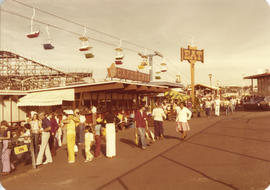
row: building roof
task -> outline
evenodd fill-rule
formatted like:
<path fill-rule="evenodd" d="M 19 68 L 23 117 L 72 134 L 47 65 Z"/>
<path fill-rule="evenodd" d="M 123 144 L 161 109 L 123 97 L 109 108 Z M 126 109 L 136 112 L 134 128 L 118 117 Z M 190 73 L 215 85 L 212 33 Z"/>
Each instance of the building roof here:
<path fill-rule="evenodd" d="M 184 88 L 184 85 L 179 83 L 172 82 L 162 81 L 154 81 L 149 83 L 152 84 L 163 86 L 166 86 L 170 88 Z"/>
<path fill-rule="evenodd" d="M 27 91 L 31 93 L 33 92 L 50 91 L 57 90 L 74 88 L 77 92 L 79 89 L 88 88 L 89 91 L 103 91 L 115 89 L 115 88 L 118 84 L 120 90 L 122 88 L 127 90 L 127 87 L 129 87 L 129 90 L 134 89 L 132 90 L 140 91 L 138 88 L 144 86 L 149 88 L 147 89 L 160 89 L 156 91 L 166 91 L 170 89 L 166 86 L 157 85 L 146 83 L 136 82 L 132 82 L 114 81 L 102 81 L 104 82 L 99 82 L 83 84 L 69 85 L 61 87 L 56 87 L 52 88 L 42 89 Z M 130 87 L 133 86 L 133 88 Z"/>
<path fill-rule="evenodd" d="M 244 79 L 256 79 L 266 77 L 270 77 L 270 73 L 264 73 L 260 74 L 254 75 L 244 77 Z"/>
<path fill-rule="evenodd" d="M 25 95 L 29 92 L 25 91 L 11 90 L 0 90 L 0 96 L 1 96 L 5 95 L 3 96 L 7 95 L 19 95 L 17 96 L 24 95 Z"/>
<path fill-rule="evenodd" d="M 196 84 L 195 87 L 198 86 L 202 86 L 202 87 L 211 89 L 215 90 L 219 90 L 219 88 L 217 87 L 207 85 L 201 84 Z"/>
<path fill-rule="evenodd" d="M 85 84 L 80 84 L 62 87 L 59 87 L 44 89 L 28 91 L 28 94 L 22 98 L 20 100 L 17 105 L 20 106 L 42 106 L 61 105 L 63 101 L 74 101 L 74 97 L 75 93 L 92 92 L 102 92 L 106 91 L 113 92 L 127 92 L 132 93 L 136 92 L 143 93 L 160 93 L 165 92 L 170 90 L 170 88 L 163 86 L 154 85 L 146 83 L 125 82 L 119 81 L 106 81 L 102 82 Z"/>

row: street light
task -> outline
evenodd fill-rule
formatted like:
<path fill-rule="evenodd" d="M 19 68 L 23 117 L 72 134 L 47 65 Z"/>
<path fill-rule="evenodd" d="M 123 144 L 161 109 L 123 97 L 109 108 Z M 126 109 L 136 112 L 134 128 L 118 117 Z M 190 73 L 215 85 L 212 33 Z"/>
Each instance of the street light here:
<path fill-rule="evenodd" d="M 212 74 L 208 74 L 210 82 L 210 86 L 212 87 Z"/>
<path fill-rule="evenodd" d="M 220 80 L 217 80 L 216 83 L 217 87 L 221 86 L 220 85 Z"/>

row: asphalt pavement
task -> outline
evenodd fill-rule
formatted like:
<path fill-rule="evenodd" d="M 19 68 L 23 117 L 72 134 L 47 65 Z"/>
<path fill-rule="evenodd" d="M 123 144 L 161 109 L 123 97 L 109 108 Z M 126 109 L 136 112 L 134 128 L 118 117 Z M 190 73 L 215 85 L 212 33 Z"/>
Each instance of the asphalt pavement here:
<path fill-rule="evenodd" d="M 92 162 L 84 163 L 84 158 L 81 151 L 77 156 L 75 164 L 67 164 L 66 147 L 59 148 L 52 164 L 41 166 L 36 169 L 31 169 L 31 166 L 21 166 L 13 173 L 8 176 L 1 177 L 1 181 L 4 187 L 8 190 L 73 190 L 77 189 L 82 190 L 213 190 L 227 190 L 231 189 L 238 190 L 264 190 L 270 183 L 270 112 L 235 112 L 233 115 L 207 118 L 192 118 L 190 122 L 191 131 L 189 133 L 187 139 L 181 140 L 175 130 L 176 122 L 170 121 L 164 121 L 165 135 L 165 139 L 156 142 L 143 150 L 135 146 L 134 141 L 134 131 L 130 129 L 118 132 L 117 135 L 117 155 L 114 159 L 109 159 L 104 156 L 93 160 Z M 105 147 L 103 143 L 102 149 L 105 153 Z"/>

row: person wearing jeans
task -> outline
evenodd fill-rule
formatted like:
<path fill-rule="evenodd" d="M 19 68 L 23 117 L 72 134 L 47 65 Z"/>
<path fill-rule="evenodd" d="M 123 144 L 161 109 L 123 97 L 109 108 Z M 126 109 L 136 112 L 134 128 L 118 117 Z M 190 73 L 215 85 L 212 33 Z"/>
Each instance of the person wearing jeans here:
<path fill-rule="evenodd" d="M 41 165 L 43 160 L 44 153 L 45 153 L 46 159 L 46 160 L 43 164 L 53 163 L 52 156 L 50 151 L 49 142 L 51 126 L 50 121 L 46 116 L 45 118 L 45 113 L 41 113 L 40 116 L 41 121 L 42 119 L 42 131 L 41 144 L 37 159 L 36 165 Z"/>
<path fill-rule="evenodd" d="M 146 145 L 145 134 L 147 128 L 148 130 L 147 115 L 145 111 L 145 109 L 143 105 L 140 105 L 139 110 L 136 111 L 135 118 L 135 127 L 139 134 L 140 140 L 142 147 L 142 149 L 146 149 Z"/>
<path fill-rule="evenodd" d="M 99 114 L 97 120 L 96 119 L 97 124 L 95 126 L 95 155 L 94 153 L 95 157 L 99 157 L 100 156 L 101 144 L 101 128 L 103 121 L 101 117 L 101 114 Z"/>
<path fill-rule="evenodd" d="M 38 146 L 39 136 L 40 126 L 40 122 L 38 118 L 38 114 L 37 116 L 36 112 L 33 116 L 33 118 L 30 122 L 31 128 L 31 132 L 32 140 L 34 145 L 34 149 L 35 157 L 37 157 L 38 153 Z"/>

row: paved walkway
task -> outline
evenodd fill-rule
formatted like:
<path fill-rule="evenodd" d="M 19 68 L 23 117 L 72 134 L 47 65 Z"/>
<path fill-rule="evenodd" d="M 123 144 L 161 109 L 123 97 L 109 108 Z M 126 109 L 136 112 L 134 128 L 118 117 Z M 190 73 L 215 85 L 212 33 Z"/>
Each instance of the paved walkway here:
<path fill-rule="evenodd" d="M 42 166 L 35 170 L 29 169 L 22 173 L 18 171 L 10 176 L 0 179 L 7 190 L 17 190 L 21 189 L 28 190 L 62 190 L 71 190 L 75 189 L 86 190 L 142 190 L 176 190 L 180 189 L 187 190 L 208 190 L 212 189 L 225 190 L 229 189 L 254 190 L 264 190 L 270 183 L 270 112 L 238 112 L 233 115 L 226 117 L 225 116 L 209 118 L 195 118 L 190 121 L 191 131 L 188 137 L 185 141 L 180 140 L 175 131 L 175 122 L 165 122 L 165 128 L 166 138 L 155 143 L 143 150 L 136 147 L 133 142 L 134 130 L 128 130 L 117 133 L 117 157 L 113 159 L 108 159 L 104 157 L 95 160 L 89 163 L 84 163 L 81 155 L 77 155 L 77 160 L 75 164 L 68 164 L 65 149 L 63 148 L 58 151 L 53 163 L 48 165 Z"/>

